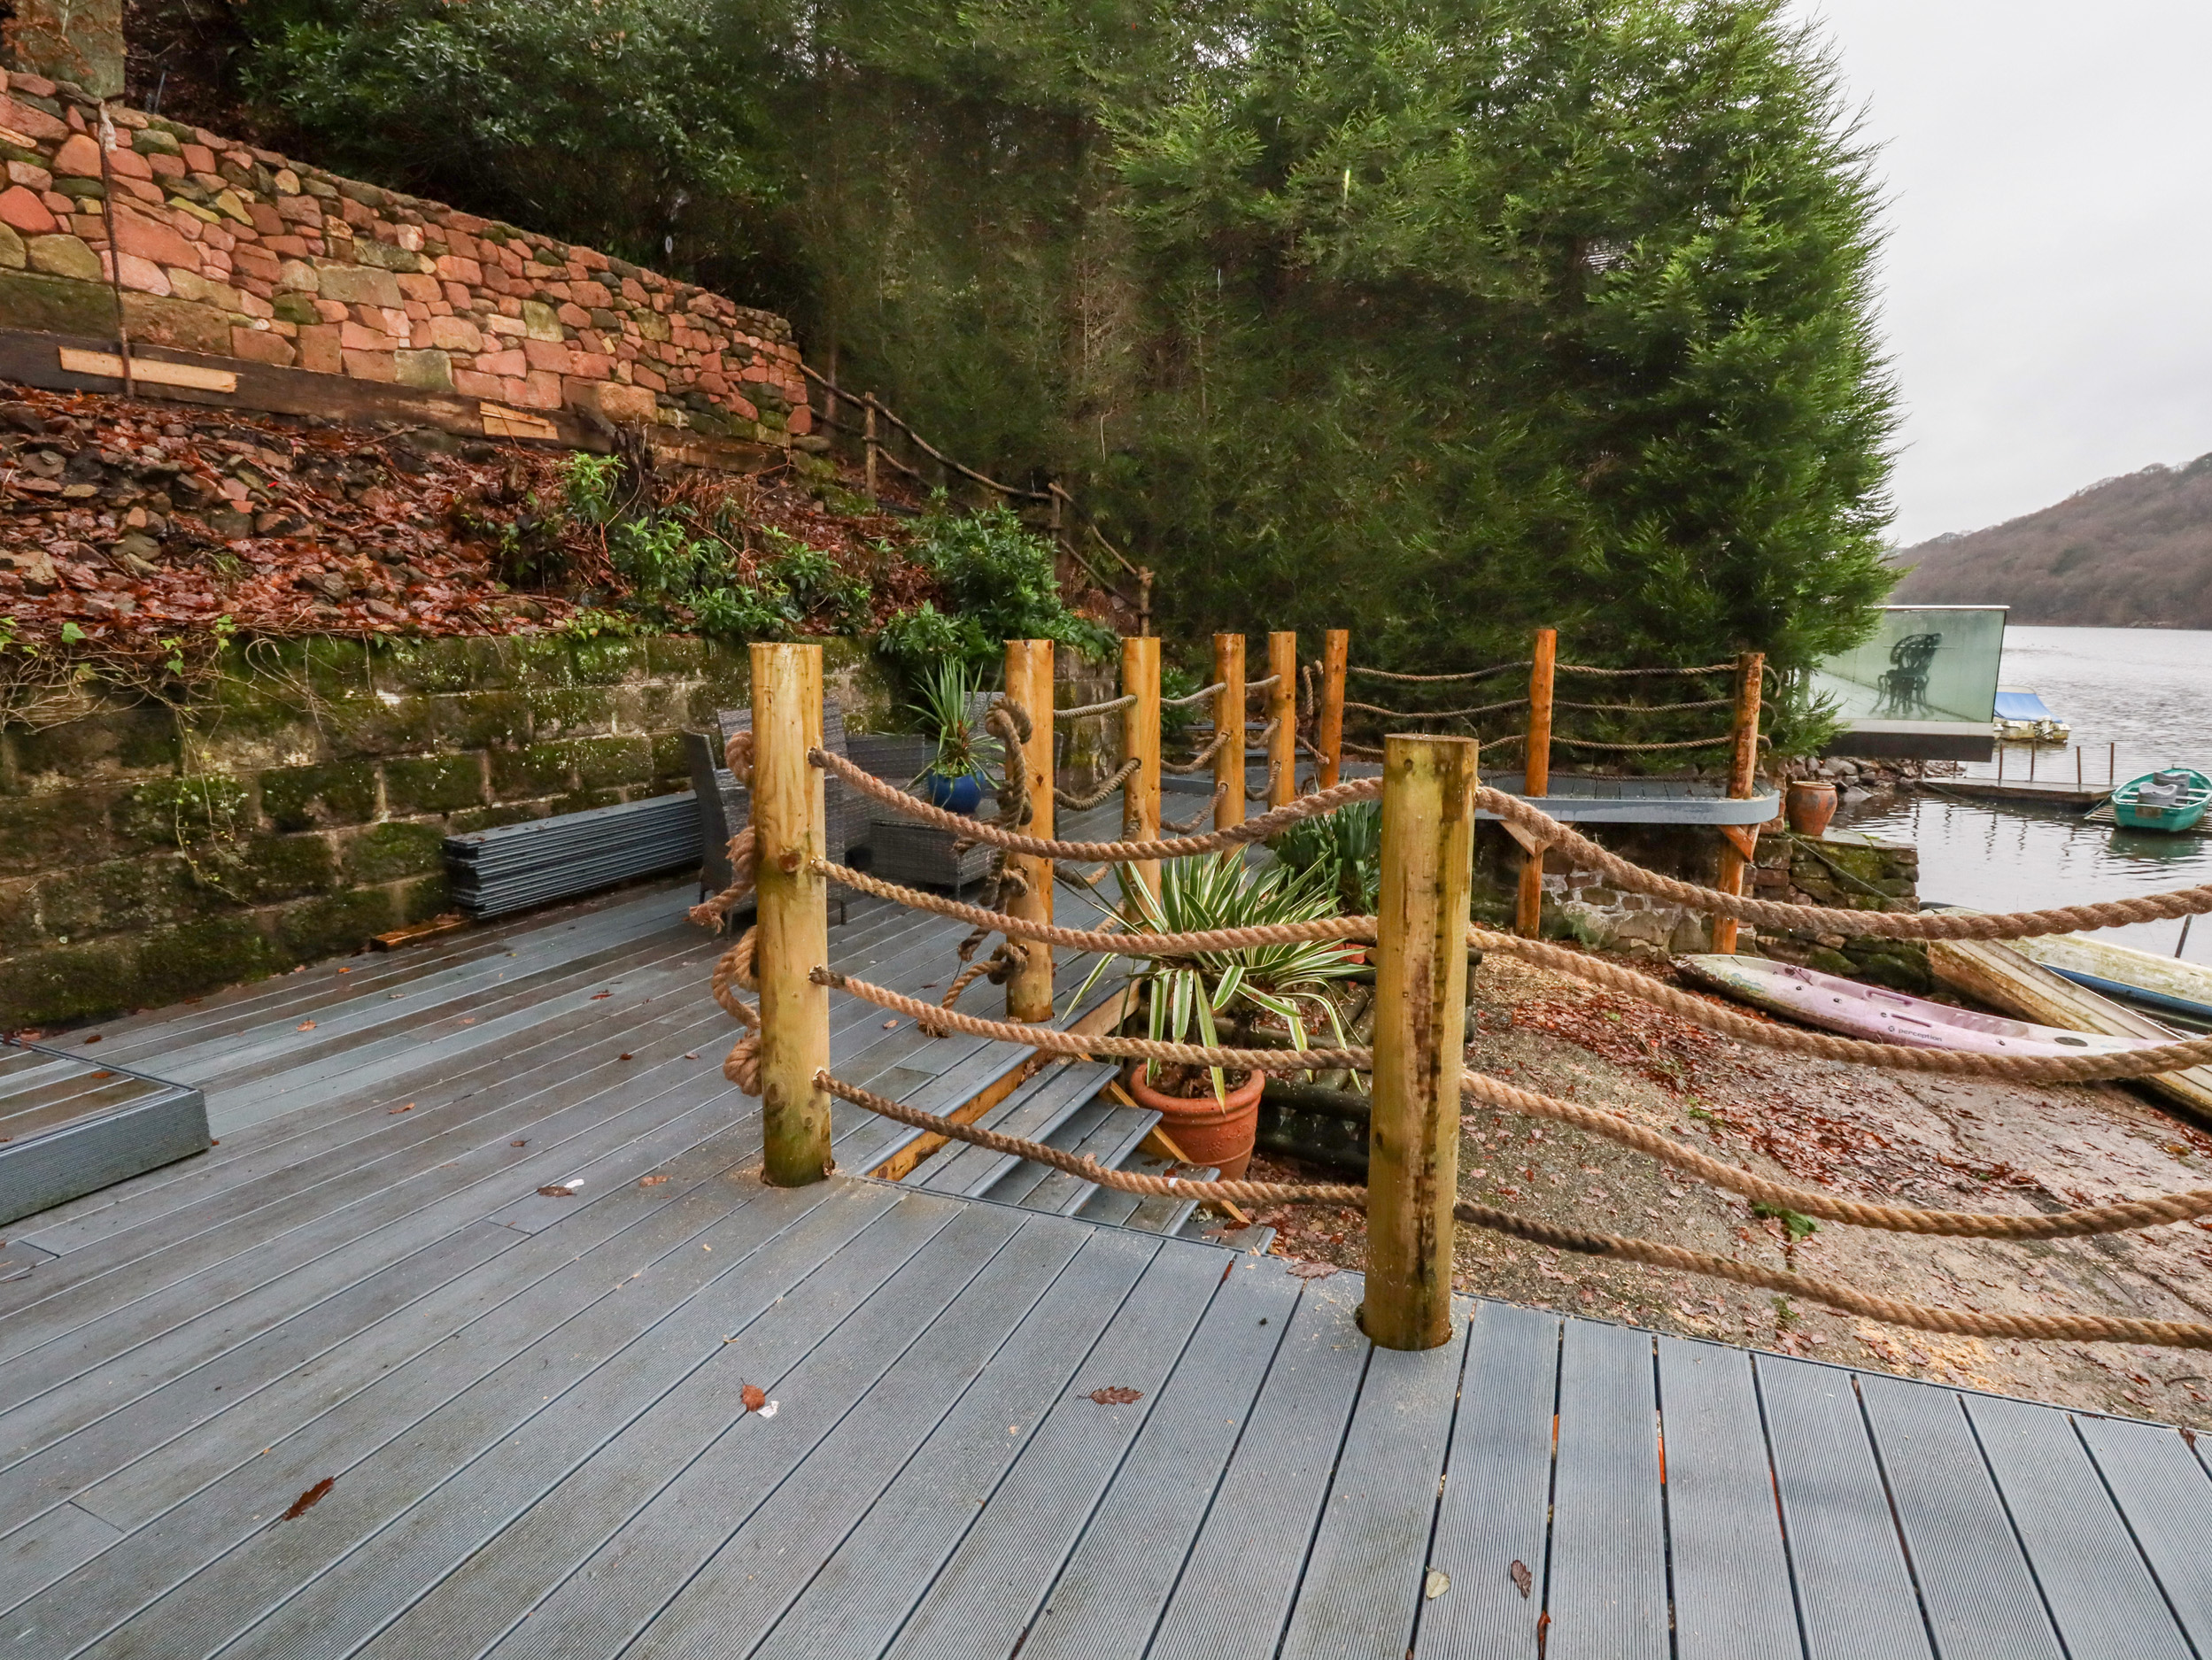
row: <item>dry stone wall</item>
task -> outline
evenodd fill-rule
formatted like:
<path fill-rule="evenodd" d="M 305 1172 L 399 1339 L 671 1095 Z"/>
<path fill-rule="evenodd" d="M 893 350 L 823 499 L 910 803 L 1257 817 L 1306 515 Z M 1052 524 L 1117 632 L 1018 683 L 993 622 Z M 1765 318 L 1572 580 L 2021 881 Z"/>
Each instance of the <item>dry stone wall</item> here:
<path fill-rule="evenodd" d="M 134 343 L 483 399 L 493 428 L 529 433 L 530 412 L 586 411 L 619 423 L 652 422 L 739 441 L 785 445 L 811 430 L 798 350 L 785 320 L 607 255 L 313 168 L 283 156 L 128 108 L 109 106 L 118 138 L 104 169 L 97 108 L 53 81 L 19 72 L 0 74 L 0 326 L 112 340 L 117 308 L 109 279 L 120 275 L 123 313 Z"/>

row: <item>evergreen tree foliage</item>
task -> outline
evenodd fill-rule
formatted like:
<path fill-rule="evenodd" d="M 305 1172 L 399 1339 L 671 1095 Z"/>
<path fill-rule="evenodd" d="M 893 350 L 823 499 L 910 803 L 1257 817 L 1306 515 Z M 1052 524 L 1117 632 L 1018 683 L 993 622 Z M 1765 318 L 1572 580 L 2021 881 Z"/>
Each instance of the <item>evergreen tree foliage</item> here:
<path fill-rule="evenodd" d="M 1857 638 L 1891 579 L 1880 562 L 1893 396 L 1869 327 L 1875 207 L 1868 163 L 1818 41 L 1761 0 L 236 0 L 249 86 L 309 154 L 706 280 L 794 317 L 811 361 L 886 400 L 995 476 L 1058 477 L 1156 569 L 1168 629 L 1352 627 L 1361 661 L 1443 668 L 1522 656 L 1529 627 L 1551 623 L 1580 660 L 1706 662 L 1755 646 L 1788 668 Z"/>

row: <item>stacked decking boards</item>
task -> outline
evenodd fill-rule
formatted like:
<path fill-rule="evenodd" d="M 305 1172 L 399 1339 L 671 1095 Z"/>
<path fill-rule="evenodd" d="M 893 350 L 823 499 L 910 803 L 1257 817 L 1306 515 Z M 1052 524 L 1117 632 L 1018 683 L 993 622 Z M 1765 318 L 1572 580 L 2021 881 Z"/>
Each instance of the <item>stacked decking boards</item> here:
<path fill-rule="evenodd" d="M 633 878 L 698 863 L 701 849 L 697 799 L 686 792 L 504 826 L 447 838 L 445 846 L 455 904 L 474 918 L 494 916 L 589 892 Z"/>

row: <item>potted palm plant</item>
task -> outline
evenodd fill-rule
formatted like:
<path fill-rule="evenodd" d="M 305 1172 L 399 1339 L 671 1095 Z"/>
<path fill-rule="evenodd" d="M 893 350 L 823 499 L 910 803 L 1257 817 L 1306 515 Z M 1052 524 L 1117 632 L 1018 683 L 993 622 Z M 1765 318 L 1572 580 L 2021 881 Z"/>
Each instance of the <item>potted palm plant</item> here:
<path fill-rule="evenodd" d="M 957 658 L 937 663 L 923 685 L 921 701 L 910 706 L 934 747 L 933 758 L 912 783 L 931 803 L 951 812 L 971 815 L 979 804 L 987 784 L 988 768 L 1001 763 L 1002 745 L 983 730 L 978 714 L 986 690 L 983 676 Z"/>
<path fill-rule="evenodd" d="M 1334 1043 L 1345 1041 L 1331 986 L 1358 973 L 1364 953 L 1344 942 L 1318 941 L 1206 953 L 1189 957 L 1132 957 L 1131 982 L 1145 1002 L 1148 1036 L 1159 1040 L 1217 1045 L 1222 1026 L 1234 1020 L 1280 1023 L 1293 1048 L 1304 1049 L 1314 1021 L 1325 1023 Z M 1308 921 L 1336 914 L 1335 895 L 1325 873 L 1294 873 L 1280 866 L 1256 873 L 1234 853 L 1164 863 L 1156 895 L 1123 869 L 1123 913 L 1133 930 L 1157 933 L 1200 931 Z M 1252 1152 L 1264 1074 L 1140 1061 L 1131 1066 L 1126 1085 L 1139 1104 L 1161 1114 L 1164 1131 L 1189 1159 L 1220 1169 L 1223 1180 L 1241 1178 Z M 1092 972 L 1086 993 L 1117 959 L 1109 957 Z"/>

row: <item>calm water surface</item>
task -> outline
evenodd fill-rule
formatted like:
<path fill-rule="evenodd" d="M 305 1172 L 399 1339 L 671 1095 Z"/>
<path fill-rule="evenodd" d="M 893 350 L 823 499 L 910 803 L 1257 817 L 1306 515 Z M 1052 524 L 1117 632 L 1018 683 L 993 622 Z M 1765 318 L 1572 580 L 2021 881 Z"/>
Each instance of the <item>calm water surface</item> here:
<path fill-rule="evenodd" d="M 2162 835 L 2085 824 L 2075 812 L 2022 804 L 1981 805 L 1916 793 L 1866 807 L 1847 802 L 1837 825 L 1917 845 L 1921 851 L 1920 892 L 1928 899 L 1992 910 L 2026 909 L 2128 896 L 2212 882 L 2212 837 Z M 2121 782 L 2158 766 L 2181 763 L 2212 773 L 2212 632 L 2023 627 L 2008 629 L 1999 683 L 2038 692 L 2055 714 L 2073 726 L 2073 747 L 2036 751 L 2036 776 L 2084 779 L 2101 787 L 2112 773 Z M 2165 922 L 2106 930 L 2105 938 L 2172 955 L 2182 924 Z M 2194 921 L 2184 955 L 2212 965 L 2212 915 Z M 2006 777 L 2028 776 L 2029 746 L 2007 745 Z M 1968 766 L 1968 776 L 1996 776 L 1993 762 Z"/>

